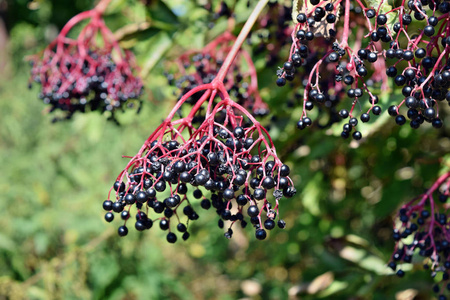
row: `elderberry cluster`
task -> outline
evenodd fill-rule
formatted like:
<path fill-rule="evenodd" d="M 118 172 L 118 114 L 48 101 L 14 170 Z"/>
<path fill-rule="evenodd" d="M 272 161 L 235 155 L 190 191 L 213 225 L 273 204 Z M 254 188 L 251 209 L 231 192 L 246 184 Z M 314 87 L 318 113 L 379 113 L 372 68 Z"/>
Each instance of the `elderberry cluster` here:
<path fill-rule="evenodd" d="M 34 81 L 41 86 L 40 99 L 51 106 L 50 111 L 59 110 L 63 112 L 63 117 L 69 120 L 75 112 L 99 111 L 104 112 L 111 112 L 110 119 L 115 120 L 114 112 L 134 104 L 128 100 L 136 99 L 141 95 L 143 86 L 141 80 L 133 74 L 137 68 L 134 56 L 130 51 L 124 50 L 120 47 L 118 42 L 103 20 L 103 14 L 107 6 L 107 2 L 101 1 L 93 9 L 80 13 L 67 22 L 58 35 L 45 49 L 42 55 L 35 55 L 30 58 L 32 67 L 31 71 L 30 84 Z M 73 27 L 85 20 L 89 20 L 74 40 L 68 36 Z M 61 118 L 55 118 L 55 122 Z"/>
<path fill-rule="evenodd" d="M 297 125 L 301 129 L 309 126 L 313 123 L 306 113 L 316 105 L 335 107 L 341 99 L 350 99 L 352 104 L 350 111 L 346 108 L 340 109 L 339 116 L 351 120 L 343 126 L 342 137 L 346 138 L 352 135 L 354 139 L 361 139 L 362 135 L 359 131 L 352 131 L 359 121 L 364 123 L 370 121 L 372 115 L 380 115 L 381 111 L 376 94 L 385 93 L 390 89 L 400 88 L 404 98 L 400 103 L 388 107 L 388 113 L 395 118 L 397 125 L 404 125 L 409 118 L 411 127 L 415 129 L 425 122 L 430 122 L 434 128 L 441 128 L 443 124 L 439 114 L 438 102 L 450 102 L 450 94 L 448 90 L 450 86 L 450 38 L 449 34 L 450 22 L 446 16 L 450 11 L 450 4 L 445 1 L 427 1 L 409 0 L 406 5 L 380 2 L 374 7 L 365 7 L 363 3 L 349 0 L 337 2 L 312 0 L 298 8 L 295 27 L 292 33 L 292 44 L 289 59 L 277 73 L 277 85 L 282 86 L 298 76 L 303 87 L 303 114 Z M 362 110 L 366 102 L 360 101 L 368 97 L 370 107 L 357 117 L 355 109 Z M 406 113 L 402 113 L 401 106 L 406 106 Z M 331 109 L 332 116 L 334 120 L 336 110 Z M 355 49 L 348 45 L 361 45 Z"/>
<path fill-rule="evenodd" d="M 127 62 L 121 62 L 117 63 L 112 59 L 111 54 L 98 50 L 90 50 L 84 57 L 74 49 L 67 51 L 60 57 L 55 52 L 47 53 L 42 61 L 39 60 L 32 62 L 31 76 L 34 81 L 42 86 L 39 98 L 51 106 L 51 111 L 58 110 L 66 112 L 65 118 L 70 118 L 75 112 L 98 111 L 114 111 L 133 104 L 128 100 L 136 99 L 142 94 L 142 84 L 139 78 L 133 76 Z M 132 60 L 131 53 L 126 58 Z"/>
<path fill-rule="evenodd" d="M 266 65 L 271 67 L 276 65 L 279 63 L 283 48 L 291 43 L 291 33 L 292 29 L 290 28 L 292 7 L 284 5 L 287 3 L 270 1 L 268 5 L 269 7 L 265 12 L 260 15 L 258 21 L 252 29 L 247 38 L 247 44 L 252 45 L 254 55 L 265 57 Z"/>
<path fill-rule="evenodd" d="M 179 72 L 180 70 L 173 72 L 164 72 L 169 85 L 175 87 L 174 95 L 179 99 L 185 94 L 198 86 L 204 84 L 211 83 L 216 76 L 223 63 L 223 59 L 217 59 L 208 54 L 197 53 L 191 56 L 180 58 L 180 63 L 184 72 Z M 199 94 L 189 99 L 189 103 L 194 104 L 200 99 L 200 94 Z M 242 80 L 242 75 L 239 74 L 236 79 Z M 184 74 L 185 75 L 178 76 L 178 74 Z"/>
<path fill-rule="evenodd" d="M 403 206 L 399 211 L 397 221 L 399 225 L 393 231 L 393 238 L 396 244 L 396 248 L 388 265 L 399 277 L 403 277 L 406 273 L 397 265 L 413 262 L 414 252 L 425 259 L 424 269 L 430 269 L 431 266 L 433 277 L 442 272 L 442 280 L 433 287 L 433 292 L 441 294 L 438 299 L 446 299 L 443 294 L 446 290 L 450 291 L 450 233 L 448 225 L 448 221 L 449 215 L 443 207 L 447 203 L 450 193 L 450 189 L 449 172 L 441 177 L 427 193 Z M 432 193 L 438 194 L 436 203 Z"/>
<path fill-rule="evenodd" d="M 175 64 L 171 64 L 172 71 L 164 73 L 170 86 L 176 87 L 174 93 L 179 99 L 184 95 L 193 89 L 204 84 L 211 83 L 216 77 L 223 63 L 226 56 L 230 50 L 235 38 L 231 33 L 225 32 L 207 45 L 199 52 L 188 51 L 179 57 Z M 252 61 L 248 53 L 241 49 L 233 63 L 227 75 L 224 83 L 229 94 L 241 105 L 251 111 L 256 116 L 263 116 L 269 113 L 268 107 L 262 100 L 258 92 L 257 75 Z M 190 98 L 188 103 L 195 104 L 200 98 L 200 93 Z"/>
<path fill-rule="evenodd" d="M 257 239 L 266 239 L 266 230 L 272 230 L 277 223 L 280 228 L 285 228 L 285 221 L 278 219 L 278 201 L 283 197 L 289 198 L 295 195 L 296 191 L 289 176 L 290 170 L 287 165 L 282 164 L 262 134 L 262 127 L 249 121 L 245 122 L 243 117 L 232 114 L 226 107 L 234 106 L 238 108 L 238 104 L 223 105 L 219 103 L 211 116 L 204 121 L 188 140 L 184 140 L 178 130 L 165 131 L 173 125 L 164 123 L 150 138 L 139 154 L 133 158 L 114 186 L 116 193 L 116 201 L 106 200 L 102 205 L 107 212 L 104 218 L 110 223 L 114 218 L 113 212 L 120 213 L 126 224 L 119 226 L 119 235 L 124 236 L 128 231 L 126 223 L 132 206 L 136 206 L 138 212 L 134 227 L 140 231 L 151 228 L 154 221 L 159 221 L 160 228 L 168 231 L 167 240 L 172 243 L 177 240 L 174 228 L 183 233 L 183 240 L 189 236 L 187 232 L 189 221 L 199 218 L 188 190 L 192 190 L 192 196 L 200 201 L 200 205 L 204 210 L 213 206 L 220 217 L 219 227 L 223 227 L 226 220 L 230 224 L 224 236 L 231 239 L 233 223 L 239 222 L 243 228 L 247 225 L 243 215 L 250 217 L 250 223 L 254 226 Z M 171 136 L 171 141 L 162 142 L 162 133 Z M 182 210 L 187 219 L 183 221 Z M 122 179 L 126 175 L 127 185 Z M 234 118 L 234 122 L 229 122 L 230 118 Z M 204 196 L 209 190 L 209 197 Z M 273 197 L 275 201 L 268 201 Z"/>

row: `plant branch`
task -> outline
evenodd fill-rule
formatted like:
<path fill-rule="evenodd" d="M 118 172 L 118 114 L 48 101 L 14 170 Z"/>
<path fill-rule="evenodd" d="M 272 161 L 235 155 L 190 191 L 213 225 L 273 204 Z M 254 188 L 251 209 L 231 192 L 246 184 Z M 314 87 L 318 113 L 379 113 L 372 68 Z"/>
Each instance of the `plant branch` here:
<path fill-rule="evenodd" d="M 224 79 L 231 65 L 242 45 L 249 33 L 257 19 L 259 15 L 268 2 L 268 0 L 260 0 L 251 14 L 244 25 L 237 38 L 232 48 L 226 58 L 215 80 L 217 82 L 223 82 Z"/>

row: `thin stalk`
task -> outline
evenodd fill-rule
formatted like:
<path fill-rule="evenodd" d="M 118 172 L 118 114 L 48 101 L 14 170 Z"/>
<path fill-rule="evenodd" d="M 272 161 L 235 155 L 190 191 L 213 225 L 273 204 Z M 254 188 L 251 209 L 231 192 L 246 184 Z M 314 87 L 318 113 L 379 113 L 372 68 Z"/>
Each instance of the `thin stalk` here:
<path fill-rule="evenodd" d="M 268 2 L 270 0 L 260 0 L 251 14 L 244 25 L 237 38 L 232 48 L 226 58 L 214 82 L 223 82 L 224 79 L 229 69 L 237 54 L 249 33 L 257 19 L 259 15 Z"/>
<path fill-rule="evenodd" d="M 112 0 L 100 0 L 98 4 L 95 6 L 94 10 L 101 15 L 104 13 L 111 1 Z"/>

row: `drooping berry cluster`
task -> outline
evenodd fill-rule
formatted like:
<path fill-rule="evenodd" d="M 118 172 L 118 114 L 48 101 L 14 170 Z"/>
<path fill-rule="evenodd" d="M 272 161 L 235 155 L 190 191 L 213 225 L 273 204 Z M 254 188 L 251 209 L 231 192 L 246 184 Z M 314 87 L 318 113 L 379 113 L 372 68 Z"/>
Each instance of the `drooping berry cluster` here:
<path fill-rule="evenodd" d="M 64 112 L 63 118 L 70 118 L 75 112 L 98 111 L 103 112 L 108 111 L 112 112 L 133 105 L 129 100 L 136 99 L 142 94 L 142 81 L 134 75 L 136 64 L 134 56 L 131 52 L 122 49 L 102 19 L 102 15 L 108 1 L 102 1 L 94 9 L 79 14 L 72 18 L 64 27 L 58 36 L 44 51 L 42 56 L 37 55 L 31 58 L 32 67 L 30 80 L 38 83 L 41 87 L 39 98 L 51 106 L 50 111 L 60 110 Z M 67 36 L 73 27 L 85 19 L 89 19 L 89 23 L 84 26 L 76 39 L 72 39 Z"/>
<path fill-rule="evenodd" d="M 148 139 L 137 155 L 133 157 L 114 185 L 116 199 L 104 201 L 103 208 L 108 211 L 104 217 L 109 222 L 114 219 L 113 212 L 120 213 L 125 222 L 119 229 L 119 235 L 124 236 L 128 231 L 126 224 L 132 207 L 136 206 L 138 212 L 135 223 L 135 228 L 140 231 L 150 228 L 157 219 L 162 230 L 168 230 L 167 240 L 172 243 L 177 240 L 174 228 L 183 233 L 183 239 L 189 238 L 187 231 L 189 220 L 196 220 L 198 216 L 194 208 L 197 205 L 188 199 L 188 190 L 193 190 L 193 197 L 200 200 L 200 206 L 208 210 L 212 205 L 220 217 L 219 226 L 224 227 L 223 221 L 231 221 L 225 236 L 231 239 L 233 223 L 240 222 L 243 228 L 248 224 L 244 219 L 245 214 L 249 216 L 258 239 L 266 239 L 266 230 L 274 229 L 277 220 L 279 200 L 283 197 L 291 198 L 296 192 L 289 175 L 290 169 L 279 160 L 269 135 L 250 113 L 230 98 L 224 86 L 215 82 L 195 88 L 182 97 L 170 115 Z M 173 121 L 174 113 L 192 96 L 204 90 L 189 116 Z M 192 121 L 202 103 L 208 103 L 204 120 L 200 126 L 194 128 Z M 213 106 L 217 94 L 223 99 Z M 278 226 L 284 228 L 285 224 L 283 220 L 278 220 Z M 208 190 L 211 194 L 208 198 L 204 195 Z M 185 221 L 182 216 L 181 209 L 186 217 Z M 214 88 L 215 83 L 220 87 Z"/>
<path fill-rule="evenodd" d="M 429 122 L 436 128 L 442 127 L 442 121 L 439 117 L 438 102 L 450 99 L 450 93 L 446 90 L 450 87 L 449 40 L 450 25 L 448 15 L 450 9 L 448 2 L 424 1 L 409 0 L 392 6 L 385 1 L 380 1 L 373 7 L 366 7 L 362 2 L 349 0 L 331 1 L 312 0 L 304 3 L 298 10 L 295 28 L 292 33 L 292 44 L 289 59 L 278 73 L 277 85 L 282 86 L 295 78 L 295 74 L 299 73 L 303 87 L 303 112 L 297 127 L 302 129 L 313 124 L 306 112 L 316 105 L 336 106 L 340 99 L 349 98 L 353 101 L 349 112 L 345 107 L 338 112 L 342 118 L 350 118 L 350 122 L 344 125 L 342 136 L 346 138 L 352 135 L 354 139 L 360 139 L 363 135 L 358 131 L 352 131 L 358 122 L 354 107 L 361 109 L 364 104 L 361 100 L 368 99 L 370 107 L 360 115 L 361 122 L 369 122 L 371 115 L 379 115 L 382 109 L 377 104 L 379 100 L 375 91 L 385 95 L 389 88 L 402 87 L 403 101 L 388 108 L 389 115 L 394 116 L 397 124 L 402 125 L 406 123 L 406 118 L 411 119 L 410 126 L 417 129 L 424 121 Z M 406 107 L 406 117 L 399 111 L 402 106 Z M 339 24 L 340 19 L 344 19 L 343 24 Z M 393 78 L 392 85 L 388 79 Z"/>
<path fill-rule="evenodd" d="M 219 36 L 199 51 L 189 51 L 180 56 L 172 67 L 173 71 L 165 74 L 169 84 L 176 87 L 179 92 L 177 95 L 180 98 L 185 94 L 194 88 L 203 84 L 211 83 L 217 75 L 227 55 L 236 39 L 231 33 L 227 32 Z M 238 103 L 251 111 L 257 116 L 265 115 L 269 112 L 267 106 L 262 100 L 258 90 L 258 84 L 256 71 L 252 60 L 248 52 L 244 49 L 240 49 L 225 78 L 224 83 L 229 93 Z M 191 97 L 190 102 L 194 104 L 199 98 Z"/>
<path fill-rule="evenodd" d="M 392 256 L 392 261 L 387 265 L 394 270 L 399 277 L 403 277 L 405 273 L 402 269 L 397 269 L 399 264 L 406 263 L 412 263 L 414 252 L 425 258 L 424 268 L 427 269 L 431 268 L 434 277 L 438 273 L 442 273 L 442 281 L 432 288 L 437 293 L 443 293 L 450 288 L 450 236 L 448 206 L 448 201 L 450 194 L 450 171 L 440 177 L 432 186 L 428 191 L 404 205 L 399 211 L 393 233 L 393 238 L 396 242 L 395 250 Z M 438 299 L 445 299 L 443 295 Z"/>
<path fill-rule="evenodd" d="M 253 52 L 255 56 L 265 55 L 266 64 L 269 68 L 277 65 L 283 54 L 282 50 L 286 45 L 290 45 L 292 29 L 290 26 L 292 21 L 291 15 L 292 7 L 285 5 L 289 2 L 279 2 L 271 1 L 268 6 L 269 7 L 260 17 L 247 38 L 247 43 L 253 46 Z"/>

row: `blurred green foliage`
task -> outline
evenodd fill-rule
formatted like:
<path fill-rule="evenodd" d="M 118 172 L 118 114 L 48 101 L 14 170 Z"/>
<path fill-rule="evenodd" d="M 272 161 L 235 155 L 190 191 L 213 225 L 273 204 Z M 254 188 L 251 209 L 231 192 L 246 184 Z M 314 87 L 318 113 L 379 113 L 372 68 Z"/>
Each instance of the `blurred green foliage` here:
<path fill-rule="evenodd" d="M 123 46 L 133 48 L 143 68 L 147 70 L 145 102 L 140 115 L 131 110 L 120 117 L 121 127 L 108 122 L 105 116 L 94 114 L 76 116 L 69 122 L 51 123 L 44 104 L 37 99 L 38 87 L 27 91 L 28 69 L 23 56 L 40 51 L 68 19 L 76 13 L 90 8 L 91 1 L 72 1 L 42 0 L 32 2 L 24 0 L 8 1 L 7 16 L 10 62 L 0 81 L 0 212 L 0 299 L 235 299 L 247 297 L 253 299 L 393 299 L 410 294 L 419 299 L 429 299 L 432 277 L 420 270 L 421 262 L 419 258 L 405 279 L 398 279 L 386 267 L 393 248 L 391 237 L 392 219 L 401 203 L 421 193 L 437 176 L 441 168 L 440 159 L 450 152 L 450 119 L 446 119 L 446 128 L 439 131 L 428 128 L 412 131 L 408 126 L 398 128 L 391 119 L 381 118 L 363 130 L 369 137 L 360 144 L 342 140 L 334 130 L 296 130 L 294 126 L 301 110 L 286 107 L 287 89 L 274 89 L 275 68 L 266 67 L 264 56 L 255 56 L 262 93 L 278 118 L 272 119 L 271 132 L 282 157 L 291 167 L 298 192 L 295 198 L 282 200 L 280 213 L 289 225 L 285 230 L 274 230 L 265 242 L 256 241 L 251 230 L 236 230 L 232 240 L 225 239 L 213 211 L 201 211 L 199 220 L 193 223 L 190 240 L 172 245 L 167 244 L 162 233 L 155 229 L 143 234 L 132 230 L 126 238 L 117 238 L 116 227 L 105 223 L 101 205 L 117 175 L 127 162 L 121 155 L 134 155 L 142 143 L 165 116 L 174 100 L 163 76 L 164 64 L 161 60 L 174 58 L 185 49 L 201 47 L 226 28 L 227 20 L 220 18 L 213 29 L 208 29 L 209 13 L 195 2 L 175 1 L 152 1 L 147 7 L 137 1 L 114 1 L 106 20 L 114 31 L 131 22 L 150 21 L 151 27 L 124 37 Z M 236 19 L 243 23 L 249 11 L 241 0 Z M 386 105 L 400 96 L 393 94 L 381 100 Z"/>

